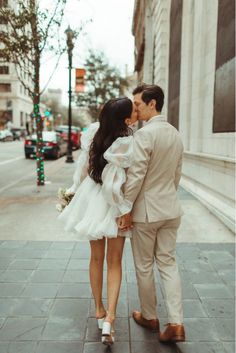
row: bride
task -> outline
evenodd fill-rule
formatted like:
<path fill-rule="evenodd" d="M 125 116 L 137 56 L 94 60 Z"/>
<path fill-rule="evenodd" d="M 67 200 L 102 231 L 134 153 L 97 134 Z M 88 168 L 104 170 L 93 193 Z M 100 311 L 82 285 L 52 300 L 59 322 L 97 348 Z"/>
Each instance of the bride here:
<path fill-rule="evenodd" d="M 90 275 L 90 282 L 95 302 L 96 316 L 98 323 L 98 327 L 102 329 L 102 342 L 107 345 L 114 343 L 114 323 L 122 276 L 122 268 L 121 263 L 125 237 L 131 237 L 131 231 L 119 231 L 116 219 L 121 216 L 131 211 L 132 205 L 123 197 L 122 186 L 126 180 L 126 169 L 132 164 L 133 144 L 132 130 L 129 126 L 137 121 L 137 115 L 132 101 L 127 98 L 118 98 L 107 101 L 99 114 L 99 122 L 91 124 L 87 131 L 82 134 L 81 141 L 81 151 L 78 159 L 76 171 L 74 175 L 74 183 L 67 193 L 73 193 L 74 197 L 68 206 L 64 210 L 58 218 L 64 222 L 66 230 L 75 232 L 78 240 L 86 240 L 90 241 L 91 254 L 89 271 Z M 107 294 L 108 304 L 106 309 L 102 300 L 103 271 L 105 252 L 106 247 L 107 277 Z"/>

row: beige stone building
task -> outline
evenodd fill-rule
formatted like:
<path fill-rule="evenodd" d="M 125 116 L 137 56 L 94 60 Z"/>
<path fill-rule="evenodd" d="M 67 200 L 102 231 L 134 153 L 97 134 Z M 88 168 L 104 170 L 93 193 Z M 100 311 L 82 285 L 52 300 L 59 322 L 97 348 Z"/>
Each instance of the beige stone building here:
<path fill-rule="evenodd" d="M 234 99 L 235 91 L 235 33 L 235 5 L 233 0 L 136 0 L 133 17 L 133 34 L 135 38 L 135 69 L 138 74 L 138 82 L 153 83 L 160 85 L 164 89 L 165 95 L 164 112 L 167 116 L 169 122 L 179 129 L 183 139 L 185 148 L 182 181 L 182 185 L 204 204 L 232 230 L 234 230 L 235 162 L 234 156 L 235 136 L 235 103 Z"/>

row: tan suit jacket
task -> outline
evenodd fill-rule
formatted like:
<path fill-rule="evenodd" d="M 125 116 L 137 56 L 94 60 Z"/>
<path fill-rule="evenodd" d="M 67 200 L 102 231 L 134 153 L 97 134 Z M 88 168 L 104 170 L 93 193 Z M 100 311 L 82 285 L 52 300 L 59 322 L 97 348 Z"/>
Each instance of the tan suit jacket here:
<path fill-rule="evenodd" d="M 127 180 L 124 186 L 124 197 L 134 204 L 132 212 L 134 222 L 154 222 L 177 218 L 183 214 L 177 194 L 177 189 L 181 175 L 181 170 L 183 149 L 183 145 L 178 131 L 166 121 L 163 115 L 159 115 L 150 119 L 145 125 L 134 134 L 134 160 L 127 173 Z"/>

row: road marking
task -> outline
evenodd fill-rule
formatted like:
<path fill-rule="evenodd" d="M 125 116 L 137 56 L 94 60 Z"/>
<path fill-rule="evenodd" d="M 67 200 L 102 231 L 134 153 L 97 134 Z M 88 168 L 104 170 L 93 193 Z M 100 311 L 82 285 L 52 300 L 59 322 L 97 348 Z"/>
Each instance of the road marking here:
<path fill-rule="evenodd" d="M 15 161 L 22 159 L 24 159 L 24 157 L 20 156 L 22 157 L 17 157 L 6 161 L 0 162 L 0 165 L 3 165 L 14 162 Z"/>

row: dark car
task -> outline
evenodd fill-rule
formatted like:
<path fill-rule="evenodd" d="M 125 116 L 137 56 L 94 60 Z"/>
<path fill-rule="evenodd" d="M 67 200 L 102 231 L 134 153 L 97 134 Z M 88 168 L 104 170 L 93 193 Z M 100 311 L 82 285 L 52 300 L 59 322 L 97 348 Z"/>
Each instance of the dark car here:
<path fill-rule="evenodd" d="M 51 157 L 57 159 L 61 156 L 66 154 L 67 148 L 67 144 L 62 138 L 59 133 L 58 133 L 54 131 L 43 131 L 43 141 L 44 153 L 44 157 Z M 32 135 L 31 137 L 27 137 L 25 140 L 24 148 L 25 152 L 25 157 L 28 158 L 35 157 L 36 153 L 36 135 Z"/>
<path fill-rule="evenodd" d="M 80 148 L 81 128 L 75 126 L 71 126 L 71 133 L 72 147 L 76 149 Z M 64 141 L 68 141 L 68 125 L 61 125 L 56 128 L 56 131 L 60 133 Z"/>

